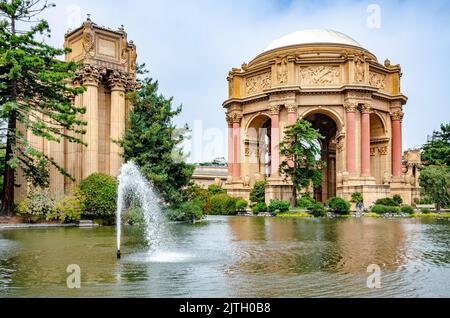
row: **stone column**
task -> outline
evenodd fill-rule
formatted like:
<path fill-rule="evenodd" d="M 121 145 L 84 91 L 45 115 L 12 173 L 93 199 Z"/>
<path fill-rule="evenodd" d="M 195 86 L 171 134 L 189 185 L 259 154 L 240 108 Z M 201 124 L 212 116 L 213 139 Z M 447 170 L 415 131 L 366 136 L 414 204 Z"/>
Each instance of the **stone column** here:
<path fill-rule="evenodd" d="M 110 134 L 110 153 L 109 158 L 110 162 L 109 166 L 110 170 L 110 175 L 117 176 L 123 163 L 122 153 L 122 149 L 116 142 L 122 138 L 125 131 L 126 115 L 126 111 L 125 86 L 126 80 L 125 76 L 116 71 L 109 76 L 109 84 L 111 88 Z"/>
<path fill-rule="evenodd" d="M 402 120 L 404 115 L 402 111 L 398 111 L 391 113 L 392 131 L 392 173 L 393 177 L 401 177 L 402 173 Z"/>
<path fill-rule="evenodd" d="M 240 152 L 241 140 L 240 136 L 241 132 L 240 122 L 241 124 L 242 115 L 234 114 L 233 121 L 233 136 L 232 141 L 233 139 L 233 172 L 232 176 L 235 178 L 240 178 L 241 176 L 241 154 Z"/>
<path fill-rule="evenodd" d="M 233 137 L 233 123 L 227 116 L 228 126 L 228 176 L 233 176 L 234 166 L 234 157 L 233 150 L 234 152 Z"/>
<path fill-rule="evenodd" d="M 289 125 L 293 125 L 296 123 L 297 119 L 297 105 L 293 104 L 289 104 L 285 106 L 288 112 L 288 123 Z"/>
<path fill-rule="evenodd" d="M 357 103 L 353 102 L 347 102 L 344 106 L 346 111 L 346 165 L 347 171 L 350 176 L 355 176 L 356 172 L 356 145 L 355 136 L 356 138 L 355 131 L 355 114 L 357 106 Z"/>
<path fill-rule="evenodd" d="M 271 123 L 271 177 L 278 177 L 279 175 L 280 158 L 279 153 L 279 144 L 280 140 L 279 123 L 279 118 L 280 106 L 276 105 L 270 105 Z"/>
<path fill-rule="evenodd" d="M 362 106 L 361 111 L 361 176 L 367 177 L 371 175 L 370 140 L 370 116 L 371 106 L 368 102 Z"/>
<path fill-rule="evenodd" d="M 98 172 L 98 132 L 99 128 L 98 121 L 98 88 L 101 77 L 102 77 L 101 70 L 92 66 L 88 65 L 81 70 L 81 80 L 86 90 L 83 94 L 83 103 L 86 108 L 86 112 L 84 118 L 87 122 L 86 133 L 83 137 L 83 141 L 87 143 L 87 147 L 83 148 L 82 163 L 82 179 L 86 178 L 93 173 Z"/>

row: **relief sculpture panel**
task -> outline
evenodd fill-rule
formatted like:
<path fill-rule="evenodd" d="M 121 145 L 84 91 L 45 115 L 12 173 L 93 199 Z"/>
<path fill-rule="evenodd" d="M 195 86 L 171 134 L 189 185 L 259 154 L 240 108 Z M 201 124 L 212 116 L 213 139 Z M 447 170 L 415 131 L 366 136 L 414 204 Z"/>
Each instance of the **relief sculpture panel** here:
<path fill-rule="evenodd" d="M 271 73 L 266 73 L 254 76 L 253 76 L 246 79 L 246 91 L 247 95 L 252 95 L 254 94 L 261 93 L 263 90 L 268 89 L 271 87 Z"/>
<path fill-rule="evenodd" d="M 300 85 L 305 86 L 318 86 L 335 85 L 341 83 L 341 74 L 339 66 L 309 66 L 300 68 Z"/>

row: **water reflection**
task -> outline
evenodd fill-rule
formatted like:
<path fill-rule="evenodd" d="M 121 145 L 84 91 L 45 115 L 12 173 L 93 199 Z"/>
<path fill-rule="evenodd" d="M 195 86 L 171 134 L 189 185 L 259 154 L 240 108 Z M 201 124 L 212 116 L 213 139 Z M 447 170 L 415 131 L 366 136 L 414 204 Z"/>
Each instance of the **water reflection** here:
<path fill-rule="evenodd" d="M 20 296 L 55 297 L 326 297 L 355 297 L 450 296 L 450 290 L 447 283 L 450 279 L 450 248 L 448 242 L 450 223 L 445 220 L 412 219 L 408 220 L 356 219 L 326 220 L 314 219 L 288 219 L 241 217 L 210 217 L 205 224 L 195 226 L 178 224 L 170 227 L 172 238 L 158 254 L 149 254 L 145 247 L 144 235 L 140 228 L 125 227 L 123 233 L 124 258 L 118 263 L 115 258 L 115 229 L 106 227 L 91 229 L 0 230 L 0 297 Z M 382 270 L 382 289 L 374 290 L 366 287 L 367 267 L 371 264 L 378 264 Z M 82 289 L 69 290 L 66 285 L 68 264 L 78 264 L 81 268 Z"/>

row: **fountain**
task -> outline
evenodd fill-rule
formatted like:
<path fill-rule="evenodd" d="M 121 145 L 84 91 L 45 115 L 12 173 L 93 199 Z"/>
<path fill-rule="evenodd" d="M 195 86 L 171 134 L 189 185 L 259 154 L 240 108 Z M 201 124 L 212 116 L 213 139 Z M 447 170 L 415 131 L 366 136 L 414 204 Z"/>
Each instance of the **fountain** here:
<path fill-rule="evenodd" d="M 117 258 L 121 259 L 121 228 L 122 214 L 133 199 L 136 200 L 143 212 L 145 227 L 145 234 L 147 243 L 151 245 L 151 249 L 156 250 L 161 243 L 163 238 L 167 237 L 165 226 L 165 218 L 159 206 L 160 200 L 153 189 L 153 187 L 140 172 L 138 166 L 132 162 L 128 162 L 122 166 L 118 181 L 119 184 L 118 189 L 116 221 L 117 243 Z"/>

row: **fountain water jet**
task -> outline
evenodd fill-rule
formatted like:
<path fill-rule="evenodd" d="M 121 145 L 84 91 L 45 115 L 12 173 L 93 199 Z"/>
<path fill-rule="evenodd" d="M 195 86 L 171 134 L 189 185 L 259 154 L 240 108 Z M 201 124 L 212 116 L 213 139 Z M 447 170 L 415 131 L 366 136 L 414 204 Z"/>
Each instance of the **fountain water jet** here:
<path fill-rule="evenodd" d="M 161 243 L 163 238 L 167 241 L 168 235 L 165 224 L 165 218 L 159 206 L 160 200 L 153 190 L 153 187 L 140 172 L 138 166 L 132 162 L 128 162 L 122 166 L 118 181 L 119 184 L 118 189 L 116 220 L 117 243 L 117 258 L 120 259 L 121 255 L 121 229 L 122 213 L 129 204 L 132 199 L 136 199 L 143 212 L 145 227 L 145 235 L 148 244 L 151 244 L 151 248 L 156 250 Z"/>

